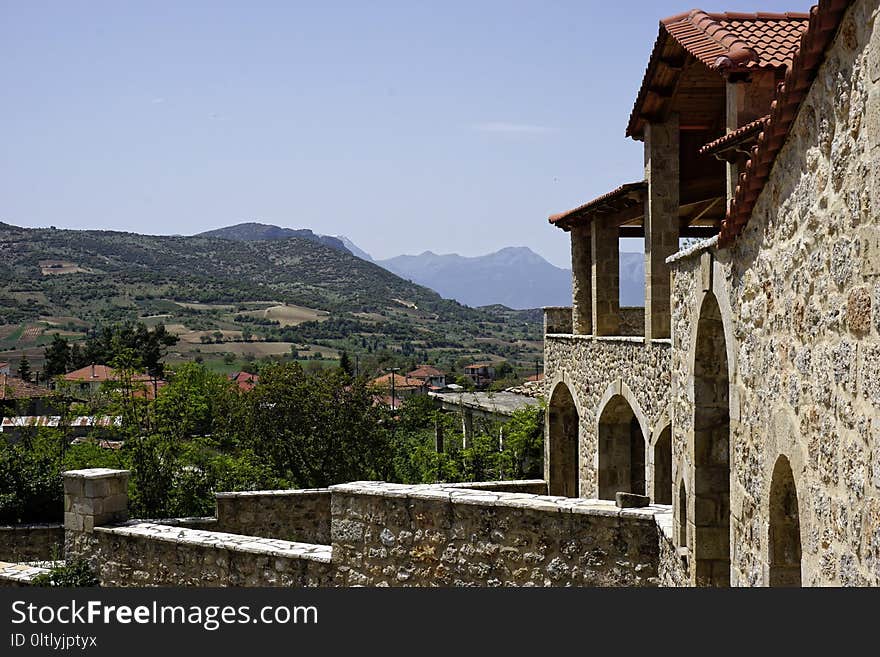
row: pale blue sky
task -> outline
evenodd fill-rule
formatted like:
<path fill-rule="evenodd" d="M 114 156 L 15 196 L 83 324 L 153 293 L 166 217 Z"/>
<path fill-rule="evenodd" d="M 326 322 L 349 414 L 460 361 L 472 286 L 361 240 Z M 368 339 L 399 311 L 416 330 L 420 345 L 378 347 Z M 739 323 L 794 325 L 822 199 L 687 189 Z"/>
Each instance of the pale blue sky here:
<path fill-rule="evenodd" d="M 477 255 L 506 246 L 528 245 L 559 266 L 568 266 L 568 236 L 546 224 L 547 215 L 579 204 L 641 174 L 641 144 L 624 138 L 624 130 L 661 18 L 693 7 L 671 1 L 395 2 L 53 2 L 0 0 L 0 126 L 0 220 L 19 225 L 126 230 L 157 234 L 190 233 L 250 220 L 345 235 L 377 258 L 429 250 Z M 807 11 L 808 1 L 713 0 L 700 6 L 707 11 Z"/>

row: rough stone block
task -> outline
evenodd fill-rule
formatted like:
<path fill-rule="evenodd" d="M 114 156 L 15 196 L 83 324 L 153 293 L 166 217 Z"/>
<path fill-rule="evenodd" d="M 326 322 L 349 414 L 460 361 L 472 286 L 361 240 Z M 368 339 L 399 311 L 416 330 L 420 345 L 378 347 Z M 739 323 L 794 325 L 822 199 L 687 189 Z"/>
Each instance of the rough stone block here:
<path fill-rule="evenodd" d="M 617 507 L 622 509 L 627 508 L 642 508 L 650 505 L 650 497 L 648 496 L 625 492 L 615 492 L 615 499 Z"/>
<path fill-rule="evenodd" d="M 861 271 L 863 275 L 868 276 L 880 275 L 880 227 L 871 226 L 861 227 L 858 233 L 862 256 Z"/>

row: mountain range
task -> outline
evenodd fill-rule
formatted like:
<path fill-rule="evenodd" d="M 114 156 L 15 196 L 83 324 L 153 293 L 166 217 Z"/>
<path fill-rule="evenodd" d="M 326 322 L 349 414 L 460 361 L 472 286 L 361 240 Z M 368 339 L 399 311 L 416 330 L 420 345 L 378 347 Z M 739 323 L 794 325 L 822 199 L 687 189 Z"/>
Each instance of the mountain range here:
<path fill-rule="evenodd" d="M 318 242 L 335 249 L 347 251 L 361 259 L 375 264 L 401 277 L 434 290 L 441 296 L 472 307 L 501 305 L 514 309 L 527 309 L 545 306 L 565 306 L 571 304 L 571 271 L 553 265 L 528 247 L 508 247 L 483 256 L 469 257 L 453 254 L 437 254 L 428 250 L 418 255 L 402 255 L 377 261 L 345 236 L 328 236 L 316 234 L 306 228 L 297 230 L 255 223 L 247 223 L 206 232 L 200 235 L 244 241 L 273 240 L 298 237 Z M 641 306 L 644 302 L 644 260 L 642 254 L 622 252 L 620 256 L 620 300 L 622 306 Z"/>

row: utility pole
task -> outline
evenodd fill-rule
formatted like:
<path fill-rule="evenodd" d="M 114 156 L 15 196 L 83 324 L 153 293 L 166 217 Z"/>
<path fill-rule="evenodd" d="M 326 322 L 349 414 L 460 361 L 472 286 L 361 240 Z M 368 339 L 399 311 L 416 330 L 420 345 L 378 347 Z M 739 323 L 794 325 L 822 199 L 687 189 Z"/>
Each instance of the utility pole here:
<path fill-rule="evenodd" d="M 391 409 L 395 411 L 395 381 L 396 373 L 401 368 L 397 367 L 395 368 L 386 368 L 386 372 L 387 371 L 391 372 Z"/>

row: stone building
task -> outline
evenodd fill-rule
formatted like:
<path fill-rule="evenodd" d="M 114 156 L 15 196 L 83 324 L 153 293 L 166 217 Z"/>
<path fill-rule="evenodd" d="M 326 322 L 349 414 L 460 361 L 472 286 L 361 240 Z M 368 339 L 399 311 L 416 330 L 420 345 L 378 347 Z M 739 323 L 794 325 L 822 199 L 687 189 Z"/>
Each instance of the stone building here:
<path fill-rule="evenodd" d="M 696 10 L 663 20 L 627 129 L 627 136 L 644 142 L 645 175 L 571 211 L 551 216 L 550 223 L 571 233 L 573 307 L 545 309 L 546 431 L 546 476 L 551 494 L 612 500 L 616 491 L 642 493 L 673 508 L 673 540 L 682 562 L 682 583 L 716 585 L 880 585 L 880 26 L 878 0 L 823 0 L 807 14 L 712 14 Z M 618 238 L 644 236 L 646 272 L 645 309 L 619 307 Z"/>

